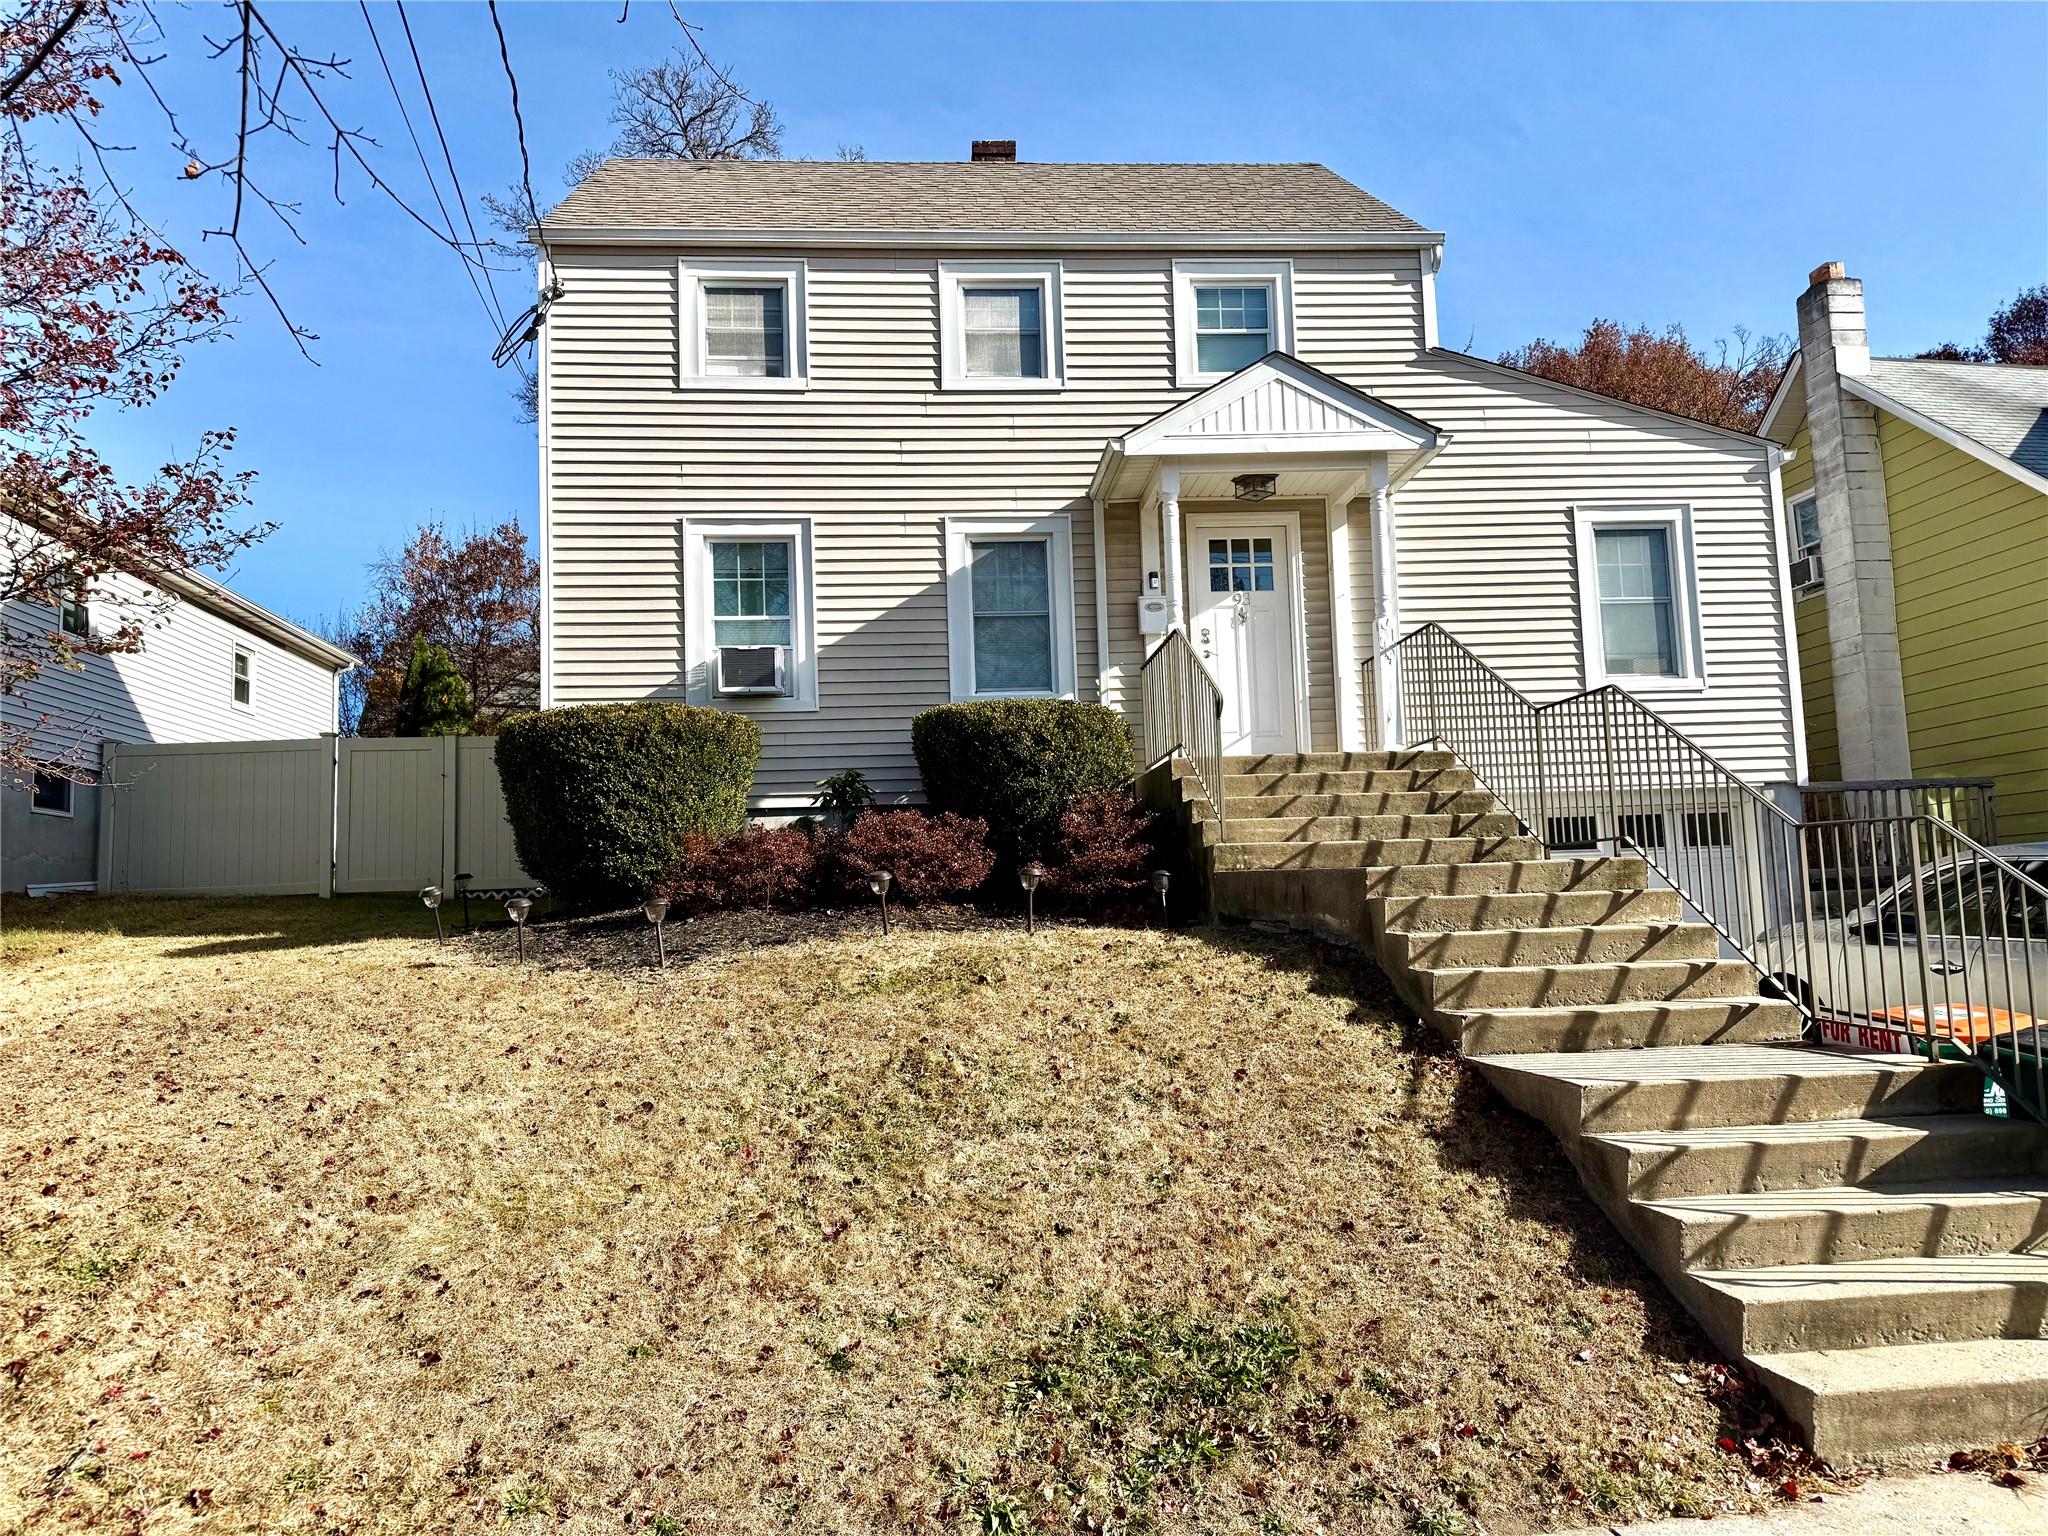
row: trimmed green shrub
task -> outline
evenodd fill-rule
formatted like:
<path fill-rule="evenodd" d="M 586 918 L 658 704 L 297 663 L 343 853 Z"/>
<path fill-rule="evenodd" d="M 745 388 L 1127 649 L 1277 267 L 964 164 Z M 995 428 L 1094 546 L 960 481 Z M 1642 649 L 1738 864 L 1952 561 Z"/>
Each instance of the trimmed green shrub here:
<path fill-rule="evenodd" d="M 497 764 L 520 863 L 567 905 L 584 909 L 637 903 L 679 859 L 689 834 L 727 838 L 745 825 L 747 795 L 760 754 L 761 732 L 752 719 L 713 709 L 651 701 L 551 709 L 507 722 L 497 740 Z"/>
<path fill-rule="evenodd" d="M 1121 786 L 1134 776 L 1136 765 L 1132 741 L 1123 715 L 1102 705 L 1061 700 L 1017 699 L 963 702 L 926 709 L 912 720 L 912 741 L 927 799 L 933 809 L 986 821 L 991 847 L 1006 864 L 1051 851 L 1059 836 L 1059 820 L 1079 794 Z"/>

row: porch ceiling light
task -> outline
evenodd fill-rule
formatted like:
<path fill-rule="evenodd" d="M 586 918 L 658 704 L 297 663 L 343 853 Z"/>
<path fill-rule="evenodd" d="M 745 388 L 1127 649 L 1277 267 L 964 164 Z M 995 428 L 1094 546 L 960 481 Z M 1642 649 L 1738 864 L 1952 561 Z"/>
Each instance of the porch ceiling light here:
<path fill-rule="evenodd" d="M 1232 482 L 1236 499 L 1251 501 L 1261 501 L 1274 496 L 1277 484 L 1277 475 L 1269 473 L 1246 473 L 1234 476 Z"/>

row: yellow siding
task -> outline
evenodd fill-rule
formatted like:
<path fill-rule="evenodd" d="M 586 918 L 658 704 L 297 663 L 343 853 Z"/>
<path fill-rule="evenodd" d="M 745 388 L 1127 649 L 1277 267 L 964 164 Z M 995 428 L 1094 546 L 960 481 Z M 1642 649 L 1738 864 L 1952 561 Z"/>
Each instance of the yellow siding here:
<path fill-rule="evenodd" d="M 1880 413 L 1880 438 L 1891 521 L 1896 602 L 1913 772 L 1920 777 L 1995 777 L 2000 836 L 2004 838 L 2048 837 L 2048 497 L 1890 414 Z"/>
<path fill-rule="evenodd" d="M 1831 658 L 1828 640 L 1826 595 L 1818 589 L 1794 598 L 1809 779 L 1823 782 L 1841 779 L 1840 757 Z M 1788 547 L 1796 540 L 1796 528 L 1791 521 L 1793 504 L 1812 494 L 1813 474 L 1810 429 L 1803 424 L 1788 445 L 1795 455 L 1782 471 L 1783 498 L 1786 510 Z"/>

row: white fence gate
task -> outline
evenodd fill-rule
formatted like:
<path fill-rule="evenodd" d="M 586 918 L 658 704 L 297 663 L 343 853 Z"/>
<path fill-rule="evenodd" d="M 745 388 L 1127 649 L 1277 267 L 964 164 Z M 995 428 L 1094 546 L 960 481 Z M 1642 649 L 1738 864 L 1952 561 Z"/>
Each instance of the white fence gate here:
<path fill-rule="evenodd" d="M 486 737 L 352 738 L 325 737 L 304 740 L 166 745 L 104 743 L 98 875 L 100 890 L 170 893 L 315 894 L 411 891 L 433 883 L 452 890 L 461 875 L 478 891 L 532 886 L 534 882 L 518 865 L 495 764 L 495 739 Z"/>

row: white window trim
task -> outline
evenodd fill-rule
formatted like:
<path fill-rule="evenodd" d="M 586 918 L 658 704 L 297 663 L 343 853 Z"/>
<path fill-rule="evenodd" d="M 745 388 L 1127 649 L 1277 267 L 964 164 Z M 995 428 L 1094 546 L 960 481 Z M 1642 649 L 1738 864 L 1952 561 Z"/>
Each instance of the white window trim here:
<path fill-rule="evenodd" d="M 54 775 L 69 786 L 65 808 L 59 809 L 39 806 L 35 803 L 33 777 L 28 787 L 31 814 L 70 819 L 74 818 L 77 786 L 77 782 L 60 775 Z"/>
<path fill-rule="evenodd" d="M 1788 567 L 1809 556 L 1820 556 L 1821 543 L 1818 537 L 1812 545 L 1801 544 L 1799 534 L 1799 508 L 1810 503 L 1815 507 L 1816 524 L 1818 520 L 1817 493 L 1810 492 L 1791 501 L 1788 513 L 1789 525 L 1787 543 L 1791 553 Z M 1824 592 L 1825 579 L 1793 586 L 1795 601 Z"/>
<path fill-rule="evenodd" d="M 1212 261 L 1176 260 L 1173 265 L 1173 299 L 1177 387 L 1203 387 L 1230 376 L 1226 373 L 1202 371 L 1197 364 L 1195 287 L 1233 284 L 1246 286 L 1267 285 L 1272 291 L 1270 310 L 1273 331 L 1270 350 L 1293 353 L 1294 343 L 1292 261 Z"/>
<path fill-rule="evenodd" d="M 951 695 L 955 701 L 1016 697 L 1076 697 L 1072 535 L 1070 518 L 1063 513 L 1036 518 L 972 515 L 946 517 L 944 527 Z M 1048 542 L 1054 687 L 1050 690 L 978 692 L 975 687 L 972 588 L 968 546 L 971 538 L 1012 537 L 1044 537 Z"/>
<path fill-rule="evenodd" d="M 945 390 L 998 392 L 1059 390 L 1064 387 L 1064 322 L 1062 290 L 1063 265 L 1057 261 L 941 261 L 938 266 L 941 349 L 940 385 Z M 963 290 L 978 287 L 1035 287 L 1041 292 L 1042 344 L 1046 373 L 1042 378 L 969 377 L 965 371 L 966 360 Z"/>
<path fill-rule="evenodd" d="M 817 655 L 813 533 L 809 518 L 768 519 L 709 516 L 685 519 L 682 524 L 684 555 L 684 660 L 686 696 L 690 702 L 746 714 L 818 711 Z M 782 696 L 719 696 L 714 685 L 715 639 L 711 565 L 704 546 L 710 541 L 784 540 L 792 544 L 791 593 L 792 645 L 787 677 L 790 693 Z"/>
<path fill-rule="evenodd" d="M 800 390 L 808 387 L 807 263 L 802 260 L 685 260 L 679 263 L 678 304 L 679 326 L 679 386 L 685 389 Z M 786 377 L 713 376 L 705 372 L 704 306 L 701 293 L 706 284 L 781 285 L 785 291 L 786 342 L 789 372 Z"/>
<path fill-rule="evenodd" d="M 1584 686 L 1592 689 L 1612 682 L 1632 693 L 1699 693 L 1707 688 L 1692 532 L 1692 510 L 1688 504 L 1588 505 L 1573 505 Z M 1668 531 L 1672 563 L 1672 585 L 1676 648 L 1682 674 L 1674 677 L 1609 676 L 1605 670 L 1594 534 L 1598 529 L 1660 527 Z"/>
<path fill-rule="evenodd" d="M 231 708 L 239 712 L 248 713 L 253 711 L 256 692 L 257 670 L 255 664 L 256 657 L 252 647 L 234 642 L 231 646 L 229 700 Z M 236 673 L 234 660 L 238 657 L 246 659 L 249 698 L 246 702 L 235 698 L 235 684 L 241 680 Z"/>

